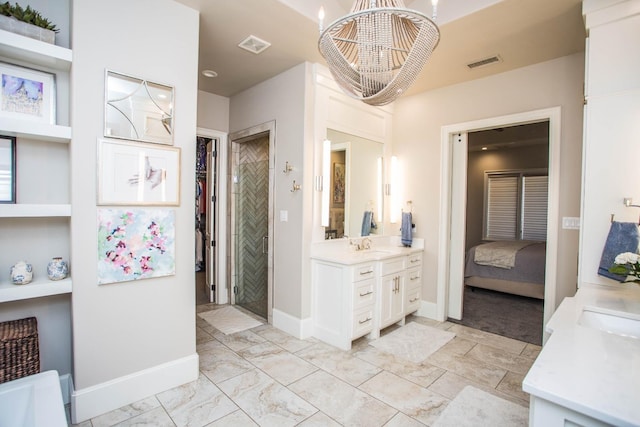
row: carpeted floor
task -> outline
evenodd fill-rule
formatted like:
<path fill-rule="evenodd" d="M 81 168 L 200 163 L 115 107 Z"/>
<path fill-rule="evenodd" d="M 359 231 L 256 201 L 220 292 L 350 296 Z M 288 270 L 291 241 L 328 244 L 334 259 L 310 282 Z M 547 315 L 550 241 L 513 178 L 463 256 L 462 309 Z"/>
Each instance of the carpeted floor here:
<path fill-rule="evenodd" d="M 537 299 L 524 297 L 483 289 L 465 287 L 463 305 L 463 317 L 461 321 L 449 319 L 449 321 L 477 329 L 526 342 L 542 346 L 543 316 L 543 301 Z"/>

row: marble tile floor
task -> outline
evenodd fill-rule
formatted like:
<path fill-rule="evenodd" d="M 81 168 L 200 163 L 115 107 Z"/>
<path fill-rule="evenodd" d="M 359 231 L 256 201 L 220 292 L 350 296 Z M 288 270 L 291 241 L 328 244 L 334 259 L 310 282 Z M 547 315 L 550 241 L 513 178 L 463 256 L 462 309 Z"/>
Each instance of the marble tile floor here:
<path fill-rule="evenodd" d="M 528 408 L 528 395 L 521 390 L 521 382 L 540 350 L 537 346 L 447 322 L 442 323 L 411 315 L 406 320 L 450 331 L 456 334 L 454 338 L 420 364 L 384 352 L 370 345 L 366 337 L 356 340 L 351 351 L 342 351 L 315 339 L 299 340 L 267 324 L 228 336 L 221 333 L 196 316 L 197 348 L 200 359 L 200 375 L 197 381 L 164 392 L 82 423 L 79 427 L 126 426 L 279 426 L 388 426 L 430 426 L 463 388 L 471 385 Z M 197 313 L 221 307 L 211 304 L 197 306 Z M 386 334 L 400 326 L 393 325 L 382 332 Z"/>

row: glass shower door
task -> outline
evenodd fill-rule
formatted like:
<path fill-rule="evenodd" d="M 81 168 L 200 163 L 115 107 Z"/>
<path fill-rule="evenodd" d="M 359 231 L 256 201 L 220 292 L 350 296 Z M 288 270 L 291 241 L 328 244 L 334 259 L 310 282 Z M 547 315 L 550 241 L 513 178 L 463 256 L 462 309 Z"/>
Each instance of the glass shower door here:
<path fill-rule="evenodd" d="M 266 319 L 268 315 L 268 282 L 269 180 L 269 140 L 267 136 L 255 140 L 239 143 L 239 163 L 237 167 L 237 183 L 234 212 L 236 228 L 235 239 L 235 266 L 236 285 L 234 289 L 235 297 L 235 303 Z"/>

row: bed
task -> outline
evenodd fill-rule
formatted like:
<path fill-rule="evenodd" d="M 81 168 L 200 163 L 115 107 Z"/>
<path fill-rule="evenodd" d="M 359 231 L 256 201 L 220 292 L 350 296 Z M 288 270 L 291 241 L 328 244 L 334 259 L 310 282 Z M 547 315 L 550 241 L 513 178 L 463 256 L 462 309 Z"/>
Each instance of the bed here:
<path fill-rule="evenodd" d="M 499 242 L 492 242 L 488 244 L 477 245 L 469 249 L 466 257 L 464 279 L 465 285 L 540 299 L 544 299 L 545 268 L 546 258 L 546 243 L 530 242 L 515 244 L 506 241 L 507 246 L 511 245 L 516 248 L 511 261 L 512 266 L 508 267 L 502 263 L 498 263 L 502 267 L 494 266 L 492 262 L 487 262 L 486 257 L 480 257 L 483 264 L 475 263 L 476 251 L 486 251 L 490 245 L 495 245 Z"/>

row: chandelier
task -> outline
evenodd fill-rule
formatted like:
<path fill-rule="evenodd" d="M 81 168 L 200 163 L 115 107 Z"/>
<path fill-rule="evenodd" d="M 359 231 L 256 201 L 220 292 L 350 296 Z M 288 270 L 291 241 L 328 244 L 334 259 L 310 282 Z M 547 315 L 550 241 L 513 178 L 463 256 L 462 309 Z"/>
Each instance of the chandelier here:
<path fill-rule="evenodd" d="M 375 106 L 385 105 L 392 102 L 409 88 L 413 83 L 439 41 L 440 34 L 438 28 L 434 22 L 437 0 L 432 1 L 434 9 L 433 20 L 419 12 L 405 8 L 404 0 L 356 0 L 349 14 L 335 21 L 323 30 L 322 25 L 323 11 L 320 12 L 320 27 L 319 50 L 325 59 L 334 78 L 339 85 L 349 96 Z"/>

